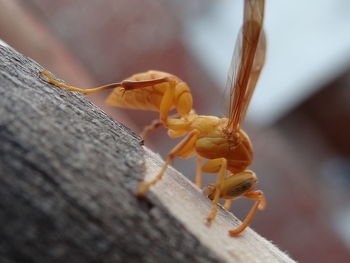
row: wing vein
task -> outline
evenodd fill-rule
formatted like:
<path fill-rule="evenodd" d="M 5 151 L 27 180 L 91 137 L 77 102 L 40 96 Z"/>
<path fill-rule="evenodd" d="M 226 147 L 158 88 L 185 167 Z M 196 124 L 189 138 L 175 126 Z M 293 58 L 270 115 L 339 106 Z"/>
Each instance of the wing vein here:
<path fill-rule="evenodd" d="M 244 119 L 246 112 L 252 96 L 259 76 L 265 61 L 266 45 L 266 38 L 262 27 L 264 14 L 264 0 L 245 0 L 243 25 L 238 36 L 233 57 L 231 62 L 231 66 L 229 71 L 226 85 L 226 89 L 230 89 L 230 102 L 227 129 L 230 132 L 237 132 Z"/>

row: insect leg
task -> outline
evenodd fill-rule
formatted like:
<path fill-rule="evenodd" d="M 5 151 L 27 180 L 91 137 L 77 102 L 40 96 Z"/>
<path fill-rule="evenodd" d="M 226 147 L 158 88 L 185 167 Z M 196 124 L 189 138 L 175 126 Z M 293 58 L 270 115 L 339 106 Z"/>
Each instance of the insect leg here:
<path fill-rule="evenodd" d="M 215 218 L 217 213 L 217 209 L 218 203 L 220 197 L 221 191 L 222 186 L 223 186 L 225 175 L 226 175 L 227 161 L 225 158 L 220 158 L 221 162 L 221 166 L 218 175 L 216 185 L 216 189 L 214 198 L 212 202 L 212 209 L 207 219 L 208 223 L 211 223 Z"/>
<path fill-rule="evenodd" d="M 147 137 L 148 133 L 157 129 L 163 126 L 163 124 L 161 120 L 157 119 L 155 120 L 153 120 L 150 125 L 145 126 L 143 130 L 140 134 L 140 136 L 142 139 L 146 139 L 144 138 Z M 168 117 L 170 118 L 180 118 L 181 116 L 177 113 L 174 114 L 170 116 Z"/>
<path fill-rule="evenodd" d="M 201 163 L 203 159 L 203 157 L 199 156 L 198 155 L 196 162 L 197 166 L 196 173 L 196 185 L 199 189 L 201 186 L 201 174 L 202 170 L 201 167 Z"/>
<path fill-rule="evenodd" d="M 264 209 L 266 205 L 266 201 L 264 195 L 262 191 L 257 190 L 255 191 L 251 191 L 243 195 L 246 197 L 257 201 L 255 203 L 244 220 L 241 225 L 237 228 L 233 230 L 230 230 L 229 233 L 231 236 L 235 236 L 242 232 L 249 225 L 258 209 L 260 210 Z"/>
<path fill-rule="evenodd" d="M 156 119 L 157 120 L 153 120 L 150 125 L 145 126 L 143 130 L 140 134 L 140 137 L 143 139 L 145 139 L 149 133 L 150 132 L 162 127 L 163 125 L 163 124 L 160 120 Z"/>
<path fill-rule="evenodd" d="M 266 206 L 266 200 L 264 195 L 262 191 L 258 190 L 254 191 L 247 192 L 246 194 L 243 195 L 246 197 L 253 200 L 259 201 L 259 205 L 258 208 L 259 210 L 263 210 Z"/>
<path fill-rule="evenodd" d="M 166 170 L 168 166 L 176 156 L 184 158 L 190 157 L 189 156 L 193 153 L 194 149 L 194 145 L 197 139 L 199 132 L 200 131 L 194 130 L 189 133 L 187 137 L 185 138 L 168 153 L 167 159 L 161 170 L 156 177 L 152 180 L 151 181 L 142 183 L 139 187 L 136 193 L 137 196 L 142 197 L 147 190 L 153 185 L 157 183 L 162 177 Z"/>
<path fill-rule="evenodd" d="M 39 74 L 44 76 L 48 78 L 48 82 L 54 85 L 59 87 L 64 88 L 70 91 L 74 91 L 79 92 L 84 94 L 88 94 L 105 90 L 111 89 L 122 86 L 122 83 L 114 83 L 103 86 L 97 88 L 89 89 L 83 89 L 77 88 L 73 86 L 67 85 L 54 79 L 50 73 L 42 71 L 40 71 Z"/>
<path fill-rule="evenodd" d="M 115 88 L 120 87 L 124 89 L 124 91 L 150 86 L 166 82 L 172 82 L 167 77 L 156 79 L 141 81 L 124 80 L 121 82 L 113 83 L 102 86 L 95 88 L 89 89 L 85 89 L 77 88 L 73 86 L 67 85 L 54 79 L 50 73 L 42 71 L 40 71 L 39 74 L 44 76 L 48 78 L 48 82 L 59 87 L 65 88 L 66 89 L 70 91 L 74 91 L 79 92 L 84 94 L 88 94 L 102 91 Z"/>
<path fill-rule="evenodd" d="M 226 210 L 230 209 L 231 205 L 231 204 L 233 200 L 226 200 L 224 206 L 223 206 Z"/>

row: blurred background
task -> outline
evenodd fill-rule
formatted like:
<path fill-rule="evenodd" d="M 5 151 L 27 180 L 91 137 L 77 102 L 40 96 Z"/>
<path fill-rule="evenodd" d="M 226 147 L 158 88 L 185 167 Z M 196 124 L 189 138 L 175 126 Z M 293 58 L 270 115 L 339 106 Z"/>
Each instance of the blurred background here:
<path fill-rule="evenodd" d="M 350 259 L 350 39 L 350 2 L 346 0 L 266 0 L 265 27 L 268 39 L 267 61 L 251 104 L 245 126 L 255 148 L 255 159 L 252 168 L 259 177 L 259 188 L 266 193 L 268 205 L 266 210 L 257 214 L 252 224 L 254 229 L 300 262 L 345 262 Z M 56 75 L 73 85 L 89 88 L 121 80 L 134 73 L 154 69 L 170 72 L 180 77 L 190 85 L 194 98 L 194 107 L 198 113 L 222 116 L 224 112 L 223 89 L 237 34 L 242 22 L 243 0 L 101 0 L 52 1 L 38 0 L 0 0 L 0 38 L 24 54 L 39 62 Z M 137 133 L 159 115 L 153 112 L 143 112 L 108 107 L 103 103 L 109 92 L 88 96 L 91 100 Z M 144 144 L 164 156 L 177 142 L 167 138 L 164 128 L 154 132 Z M 192 180 L 195 170 L 194 160 L 176 160 L 173 165 Z M 251 200 L 238 200 L 233 203 L 232 210 L 238 217 L 243 218 L 251 206 Z M 204 175 L 205 182 L 213 182 L 216 178 L 212 175 Z"/>

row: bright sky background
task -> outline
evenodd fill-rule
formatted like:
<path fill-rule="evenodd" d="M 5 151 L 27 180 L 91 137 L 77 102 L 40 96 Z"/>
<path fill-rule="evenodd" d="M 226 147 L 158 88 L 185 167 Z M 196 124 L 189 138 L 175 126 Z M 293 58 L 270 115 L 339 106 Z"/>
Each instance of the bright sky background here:
<path fill-rule="evenodd" d="M 268 42 L 268 51 L 266 64 L 261 76 L 249 110 L 248 117 L 250 121 L 254 121 L 262 126 L 271 124 L 313 93 L 324 83 L 331 80 L 350 66 L 350 0 L 267 0 L 265 12 L 265 26 Z M 218 0 L 216 1 L 206 1 L 209 6 L 203 13 L 194 15 L 185 20 L 186 41 L 193 54 L 202 64 L 211 76 L 220 86 L 225 87 L 226 77 L 238 32 L 242 23 L 243 7 L 243 0 Z"/>

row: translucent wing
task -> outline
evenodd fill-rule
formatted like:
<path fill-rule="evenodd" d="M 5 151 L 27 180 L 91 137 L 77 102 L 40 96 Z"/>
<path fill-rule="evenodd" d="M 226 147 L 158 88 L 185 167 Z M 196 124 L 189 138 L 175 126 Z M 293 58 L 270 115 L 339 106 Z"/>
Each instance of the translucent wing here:
<path fill-rule="evenodd" d="M 239 124 L 241 125 L 245 118 L 246 113 L 253 94 L 260 74 L 265 62 L 266 46 L 266 38 L 265 33 L 266 32 L 262 31 L 260 37 L 252 68 L 250 77 L 246 94 L 245 99 L 243 103 L 244 107 Z"/>
<path fill-rule="evenodd" d="M 226 85 L 226 88 L 231 88 L 230 96 L 229 119 L 227 127 L 228 131 L 232 132 L 236 132 L 243 121 L 257 81 L 263 66 L 265 60 L 266 46 L 266 39 L 262 27 L 264 12 L 264 0 L 246 0 L 244 8 L 244 22 L 238 37 Z"/>

